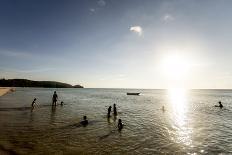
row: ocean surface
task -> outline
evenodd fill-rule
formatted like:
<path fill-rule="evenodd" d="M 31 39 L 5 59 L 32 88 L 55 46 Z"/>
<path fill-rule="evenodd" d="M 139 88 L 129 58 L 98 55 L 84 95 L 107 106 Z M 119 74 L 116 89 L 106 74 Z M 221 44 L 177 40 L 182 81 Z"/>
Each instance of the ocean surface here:
<path fill-rule="evenodd" d="M 0 149 L 10 153 L 21 154 L 79 154 L 83 153 L 88 154 L 232 154 L 232 90 L 184 90 L 180 89 L 162 90 L 109 89 L 59 89 L 29 88 L 17 88 L 15 92 L 0 97 Z M 108 106 L 113 106 L 114 102 L 117 104 L 118 114 L 117 116 L 112 115 L 108 120 L 107 115 Z M 54 90 L 56 90 L 59 98 L 58 103 L 64 102 L 63 106 L 59 105 L 55 107 L 51 107 L 51 100 Z M 85 114 L 89 121 L 88 126 L 84 127 L 79 124 Z M 120 117 L 125 127 L 119 132 L 117 128 L 117 122 Z M 141 92 L 141 96 L 127 96 L 126 92 Z M 37 97 L 37 104 L 33 111 L 30 107 L 34 97 Z M 214 106 L 221 100 L 224 106 L 222 109 Z M 161 110 L 164 105 L 165 111 Z"/>

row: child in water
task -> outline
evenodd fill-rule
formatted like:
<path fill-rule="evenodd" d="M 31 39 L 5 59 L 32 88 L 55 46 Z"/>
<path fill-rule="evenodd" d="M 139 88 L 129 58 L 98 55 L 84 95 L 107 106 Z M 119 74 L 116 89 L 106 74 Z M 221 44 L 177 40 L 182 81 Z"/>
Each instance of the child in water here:
<path fill-rule="evenodd" d="M 111 109 L 113 107 L 109 106 L 108 111 L 108 115 L 107 113 L 108 119 L 110 117 Z"/>
<path fill-rule="evenodd" d="M 120 131 L 123 127 L 123 124 L 121 119 L 119 119 L 118 122 L 118 128 Z"/>
<path fill-rule="evenodd" d="M 83 116 L 83 121 L 81 121 L 81 124 L 84 126 L 88 125 L 88 123 L 87 116 Z"/>
<path fill-rule="evenodd" d="M 162 110 L 164 113 L 165 109 L 165 108 L 166 107 L 162 106 Z"/>
<path fill-rule="evenodd" d="M 116 104 L 114 104 L 113 107 L 114 115 L 117 115 L 117 111 Z"/>
<path fill-rule="evenodd" d="M 219 103 L 219 107 L 222 108 L 223 106 L 221 102 L 222 101 L 217 102 Z"/>

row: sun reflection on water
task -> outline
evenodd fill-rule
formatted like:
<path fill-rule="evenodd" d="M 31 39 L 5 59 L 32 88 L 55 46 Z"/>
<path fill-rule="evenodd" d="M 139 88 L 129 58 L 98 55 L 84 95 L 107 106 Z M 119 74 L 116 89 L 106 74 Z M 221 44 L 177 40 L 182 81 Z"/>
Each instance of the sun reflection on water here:
<path fill-rule="evenodd" d="M 174 130 L 175 140 L 178 143 L 182 143 L 185 145 L 191 145 L 192 143 L 190 135 L 191 135 L 191 128 L 189 127 L 187 113 L 188 109 L 187 94 L 187 90 L 183 89 L 169 89 L 168 92 L 169 103 L 170 103 L 172 111 L 171 116 L 170 116 L 172 120 L 172 126 Z"/>

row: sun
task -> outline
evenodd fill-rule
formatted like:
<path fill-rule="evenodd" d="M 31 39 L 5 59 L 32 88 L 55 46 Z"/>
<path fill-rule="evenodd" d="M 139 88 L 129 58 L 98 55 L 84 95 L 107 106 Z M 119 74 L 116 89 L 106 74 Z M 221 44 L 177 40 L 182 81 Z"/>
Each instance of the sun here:
<path fill-rule="evenodd" d="M 182 80 L 186 79 L 189 74 L 190 67 L 190 63 L 189 60 L 180 55 L 169 55 L 165 57 L 161 60 L 161 70 L 165 78 L 172 80 Z"/>

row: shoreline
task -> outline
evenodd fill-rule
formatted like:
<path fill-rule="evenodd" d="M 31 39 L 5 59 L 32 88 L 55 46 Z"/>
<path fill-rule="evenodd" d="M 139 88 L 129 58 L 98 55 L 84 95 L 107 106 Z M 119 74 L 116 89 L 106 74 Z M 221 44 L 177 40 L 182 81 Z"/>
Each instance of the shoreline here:
<path fill-rule="evenodd" d="M 13 89 L 15 88 L 10 87 L 0 87 L 0 97 L 10 92 L 16 91 Z"/>

